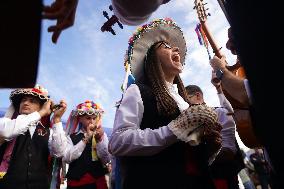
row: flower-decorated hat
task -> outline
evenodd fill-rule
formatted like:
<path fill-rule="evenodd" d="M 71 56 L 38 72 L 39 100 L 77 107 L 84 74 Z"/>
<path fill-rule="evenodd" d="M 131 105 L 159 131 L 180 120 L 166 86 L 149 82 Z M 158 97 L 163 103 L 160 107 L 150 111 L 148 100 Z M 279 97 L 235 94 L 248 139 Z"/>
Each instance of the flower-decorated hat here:
<path fill-rule="evenodd" d="M 87 100 L 83 103 L 79 103 L 81 104 L 77 105 L 76 109 L 72 111 L 72 115 L 75 116 L 80 116 L 85 114 L 90 115 L 101 115 L 105 112 L 104 111 L 99 104 L 92 102 L 94 101 Z"/>
<path fill-rule="evenodd" d="M 186 50 L 187 52 L 186 46 L 186 42 L 180 27 L 170 18 L 166 18 L 162 19 L 157 19 L 153 21 L 138 28 L 137 30 L 129 40 L 129 44 L 127 52 L 127 57 L 131 72 L 135 79 L 143 79 L 143 71 L 146 54 L 152 45 L 158 42 L 163 41 L 168 42 L 172 46 L 178 47 L 180 52 L 180 60 L 182 64 L 185 62 Z"/>
<path fill-rule="evenodd" d="M 100 116 L 105 113 L 104 112 L 104 111 L 100 105 L 90 100 L 86 100 L 86 101 L 77 105 L 75 109 L 71 112 L 66 125 L 66 132 L 69 134 L 76 132 L 79 130 L 78 123 L 78 118 L 79 116 L 88 115 L 93 115 Z"/>
<path fill-rule="evenodd" d="M 34 88 L 30 88 L 18 89 L 12 91 L 10 95 L 10 100 L 12 104 L 15 108 L 19 107 L 19 105 L 23 96 L 29 95 L 34 96 L 38 98 L 43 102 L 47 102 L 45 101 L 49 100 L 49 97 L 47 89 L 37 84 Z"/>

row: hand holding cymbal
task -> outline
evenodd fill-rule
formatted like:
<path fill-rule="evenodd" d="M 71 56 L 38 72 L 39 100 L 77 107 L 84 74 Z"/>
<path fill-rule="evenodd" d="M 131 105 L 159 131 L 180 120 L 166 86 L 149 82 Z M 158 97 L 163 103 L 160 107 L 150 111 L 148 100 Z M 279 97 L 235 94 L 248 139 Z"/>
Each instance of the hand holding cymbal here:
<path fill-rule="evenodd" d="M 54 114 L 53 119 L 54 123 L 57 123 L 61 121 L 61 117 L 62 117 L 67 108 L 67 105 L 65 101 L 63 100 L 61 100 L 59 104 L 55 104 L 55 106 L 53 102 L 51 105 L 51 109 Z"/>

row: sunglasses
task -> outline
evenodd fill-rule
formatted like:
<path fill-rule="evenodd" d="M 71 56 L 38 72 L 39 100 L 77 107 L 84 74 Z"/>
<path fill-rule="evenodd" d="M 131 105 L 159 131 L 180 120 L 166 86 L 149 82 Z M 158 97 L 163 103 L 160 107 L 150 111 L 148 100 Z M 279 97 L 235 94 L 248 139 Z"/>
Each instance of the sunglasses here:
<path fill-rule="evenodd" d="M 157 49 L 161 47 L 161 45 L 165 45 L 163 46 L 167 49 L 172 49 L 172 47 L 167 43 L 163 41 L 161 42 L 160 43 L 157 48 Z"/>

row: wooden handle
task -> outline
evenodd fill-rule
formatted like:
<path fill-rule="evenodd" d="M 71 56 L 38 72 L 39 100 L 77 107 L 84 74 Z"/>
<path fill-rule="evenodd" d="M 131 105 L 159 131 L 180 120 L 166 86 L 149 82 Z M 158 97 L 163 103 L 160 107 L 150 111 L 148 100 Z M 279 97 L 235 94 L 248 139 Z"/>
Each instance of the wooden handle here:
<path fill-rule="evenodd" d="M 217 45 L 217 44 L 209 31 L 206 23 L 205 22 L 201 22 L 201 25 L 204 32 L 205 33 L 208 40 L 212 48 L 214 53 L 218 58 L 222 58 L 222 56 L 220 52 L 221 47 L 220 49 Z"/>

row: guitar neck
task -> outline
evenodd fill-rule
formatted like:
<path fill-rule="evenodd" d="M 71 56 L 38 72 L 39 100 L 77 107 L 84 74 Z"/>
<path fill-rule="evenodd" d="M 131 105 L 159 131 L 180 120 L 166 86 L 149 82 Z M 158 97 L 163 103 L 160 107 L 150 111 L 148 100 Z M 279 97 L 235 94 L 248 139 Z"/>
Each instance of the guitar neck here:
<path fill-rule="evenodd" d="M 222 58 L 222 56 L 220 52 L 220 49 L 214 39 L 212 35 L 208 29 L 206 22 L 201 21 L 201 25 L 204 32 L 209 42 L 211 47 L 212 47 L 214 53 L 218 58 Z"/>
<path fill-rule="evenodd" d="M 222 48 L 219 48 L 212 35 L 208 29 L 207 24 L 205 22 L 201 21 L 201 25 L 204 32 L 209 42 L 211 47 L 212 47 L 214 53 L 218 58 L 222 58 L 221 52 L 220 49 Z M 238 70 L 241 66 L 239 62 L 236 63 L 236 64 L 229 66 L 227 63 L 227 66 L 226 66 L 228 70 L 233 71 L 234 71 Z"/>

